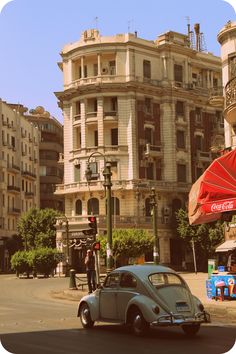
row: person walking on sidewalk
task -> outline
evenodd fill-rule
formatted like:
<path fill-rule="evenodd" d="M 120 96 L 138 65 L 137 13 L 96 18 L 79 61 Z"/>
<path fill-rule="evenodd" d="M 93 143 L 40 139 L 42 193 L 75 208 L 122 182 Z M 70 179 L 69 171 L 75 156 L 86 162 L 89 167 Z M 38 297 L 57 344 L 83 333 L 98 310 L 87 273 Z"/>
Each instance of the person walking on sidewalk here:
<path fill-rule="evenodd" d="M 88 249 L 87 252 L 87 254 L 85 258 L 86 271 L 87 277 L 88 286 L 89 294 L 93 292 L 92 291 L 96 290 L 96 280 L 95 261 L 95 257 L 93 254 L 92 250 Z"/>

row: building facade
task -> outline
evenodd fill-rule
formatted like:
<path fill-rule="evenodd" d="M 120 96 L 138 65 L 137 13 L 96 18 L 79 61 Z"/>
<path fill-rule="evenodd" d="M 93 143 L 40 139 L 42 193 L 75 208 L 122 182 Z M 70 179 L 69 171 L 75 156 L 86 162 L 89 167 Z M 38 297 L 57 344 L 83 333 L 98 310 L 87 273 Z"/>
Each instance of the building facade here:
<path fill-rule="evenodd" d="M 236 36 L 236 23 L 229 21 L 219 33 L 218 36 L 218 40 L 221 45 L 222 72 L 222 78 L 224 90 L 225 105 L 224 106 L 225 130 L 225 144 L 226 148 L 236 147 L 236 95 L 235 97 L 236 89 L 236 46 L 235 42 Z"/>
<path fill-rule="evenodd" d="M 222 74 L 222 78 L 224 90 L 224 94 L 222 98 L 224 101 L 224 108 L 225 130 L 225 146 L 228 150 L 236 148 L 236 22 L 229 21 L 221 30 L 218 35 L 218 40 L 221 45 Z M 226 229 L 225 236 L 226 239 L 236 239 L 236 228 L 235 215 L 232 223 L 230 223 Z"/>
<path fill-rule="evenodd" d="M 60 196 L 54 194 L 56 184 L 63 183 L 64 165 L 59 161 L 63 153 L 63 128 L 62 124 L 41 106 L 39 106 L 34 109 L 32 109 L 24 115 L 27 120 L 31 122 L 36 126 L 37 126 L 41 134 L 41 137 L 39 145 L 39 160 L 40 168 L 39 166 L 40 182 L 40 208 L 51 208 L 59 211 L 64 212 L 64 195 L 58 195 Z"/>
<path fill-rule="evenodd" d="M 152 230 L 150 199 L 151 187 L 156 189 L 158 208 L 158 232 L 160 247 L 160 259 L 162 263 L 178 265 L 185 257 L 180 248 L 180 243 L 176 236 L 175 210 L 185 206 L 192 183 L 199 177 L 215 156 L 215 152 L 224 147 L 224 129 L 222 113 L 222 102 L 216 107 L 211 105 L 211 101 L 222 86 L 220 58 L 200 50 L 198 33 L 196 31 L 197 49 L 192 46 L 192 32 L 186 35 L 170 31 L 159 36 L 153 41 L 138 38 L 137 33 L 120 34 L 112 37 L 102 37 L 97 30 L 86 30 L 78 42 L 66 45 L 61 52 L 62 61 L 58 64 L 63 73 L 64 90 L 56 93 L 64 118 L 64 183 L 57 186 L 55 194 L 65 196 L 65 214 L 69 220 L 81 215 L 95 214 L 99 216 L 99 230 L 105 229 L 105 217 L 106 213 L 102 172 L 106 161 L 111 162 L 112 178 L 112 200 L 113 228 L 144 228 Z M 85 176 L 88 159 L 93 172 L 89 187 Z M 70 239 L 75 236 L 70 232 Z"/>
<path fill-rule="evenodd" d="M 39 207 L 39 147 L 40 135 L 39 131 L 33 124 L 29 122 L 23 117 L 24 109 L 22 106 L 8 104 L 0 99 L 0 132 L 1 136 L 0 143 L 0 272 L 9 270 L 10 266 L 9 262 L 11 254 L 11 242 L 12 238 L 17 232 L 16 228 L 18 219 L 22 213 L 27 211 L 33 207 Z"/>

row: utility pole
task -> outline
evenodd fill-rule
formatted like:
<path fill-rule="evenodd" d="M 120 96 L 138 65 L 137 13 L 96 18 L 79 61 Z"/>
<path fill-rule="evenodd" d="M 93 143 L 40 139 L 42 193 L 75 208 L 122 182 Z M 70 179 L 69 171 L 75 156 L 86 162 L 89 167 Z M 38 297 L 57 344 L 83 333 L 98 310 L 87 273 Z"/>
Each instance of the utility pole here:
<path fill-rule="evenodd" d="M 151 189 L 150 200 L 150 204 L 152 208 L 153 229 L 154 238 L 154 242 L 153 253 L 154 264 L 159 264 L 160 257 L 159 252 L 159 243 L 157 225 L 157 210 L 156 195 L 155 188 L 153 188 Z"/>

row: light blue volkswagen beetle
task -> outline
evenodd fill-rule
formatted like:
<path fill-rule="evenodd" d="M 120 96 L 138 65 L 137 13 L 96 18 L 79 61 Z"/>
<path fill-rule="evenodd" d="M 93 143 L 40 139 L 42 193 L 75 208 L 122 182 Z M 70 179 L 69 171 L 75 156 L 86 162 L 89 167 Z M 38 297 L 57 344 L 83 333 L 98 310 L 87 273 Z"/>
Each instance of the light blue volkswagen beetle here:
<path fill-rule="evenodd" d="M 156 265 L 134 265 L 121 267 L 114 270 L 106 277 L 103 285 L 92 294 L 84 296 L 81 300 L 78 307 L 78 315 L 84 328 L 93 328 L 95 321 L 104 322 L 122 323 L 128 325 L 136 336 L 143 336 L 148 330 L 150 326 L 180 326 L 187 335 L 192 336 L 199 331 L 201 323 L 210 322 L 210 315 L 204 311 L 204 307 L 198 298 L 191 294 L 190 290 L 184 279 L 173 270 L 167 267 Z"/>

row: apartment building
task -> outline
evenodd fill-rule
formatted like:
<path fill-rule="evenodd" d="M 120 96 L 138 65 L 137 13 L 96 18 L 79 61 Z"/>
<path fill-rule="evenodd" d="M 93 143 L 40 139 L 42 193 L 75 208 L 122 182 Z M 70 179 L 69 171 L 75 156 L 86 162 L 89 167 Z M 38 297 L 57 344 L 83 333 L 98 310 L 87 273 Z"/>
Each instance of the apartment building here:
<path fill-rule="evenodd" d="M 226 150 L 236 149 L 236 22 L 229 21 L 221 30 L 218 35 L 218 40 L 221 45 L 222 74 L 222 78 L 224 90 L 224 95 L 218 98 L 224 101 L 225 136 L 225 144 Z M 232 239 L 236 240 L 236 223 L 232 222 L 226 230 L 225 235 L 225 239 Z"/>
<path fill-rule="evenodd" d="M 0 143 L 0 271 L 7 271 L 9 268 L 9 262 L 11 254 L 11 239 L 17 232 L 16 228 L 18 219 L 22 213 L 33 207 L 39 207 L 39 145 L 40 137 L 39 130 L 33 124 L 29 122 L 23 117 L 24 109 L 22 106 L 8 104 L 0 99 L 0 132 L 1 136 Z"/>
<path fill-rule="evenodd" d="M 40 168 L 39 166 L 40 182 L 40 208 L 51 208 L 63 212 L 64 210 L 64 196 L 60 195 L 59 196 L 54 194 L 56 184 L 63 183 L 64 166 L 60 161 L 60 159 L 63 154 L 63 127 L 61 123 L 41 106 L 34 108 L 24 114 L 24 117 L 38 127 L 41 134 L 41 137 L 39 145 L 39 160 Z"/>
<path fill-rule="evenodd" d="M 226 148 L 236 147 L 236 98 L 235 94 L 236 90 L 236 46 L 235 42 L 236 36 L 236 22 L 229 21 L 219 33 L 218 36 L 218 40 L 221 45 L 222 72 L 222 78 L 224 90 L 225 105 L 224 106 L 225 130 L 225 144 Z M 223 99 L 223 96 L 220 98 Z"/>
<path fill-rule="evenodd" d="M 176 236 L 175 210 L 185 206 L 191 185 L 202 173 L 211 162 L 220 148 L 224 148 L 224 125 L 222 113 L 223 107 L 222 101 L 216 107 L 211 104 L 220 89 L 222 94 L 221 65 L 220 58 L 202 50 L 199 26 L 196 26 L 195 34 L 190 29 L 187 35 L 171 31 L 160 35 L 154 40 L 146 40 L 138 37 L 137 33 L 129 33 L 106 37 L 100 35 L 98 30 L 88 30 L 83 33 L 79 41 L 64 46 L 61 53 L 62 61 L 58 64 L 63 73 L 64 91 L 55 93 L 64 116 L 64 183 L 57 186 L 55 194 L 65 196 L 65 213 L 71 226 L 78 215 L 99 214 L 99 230 L 105 229 L 105 219 L 106 211 L 102 173 L 105 161 L 111 162 L 112 178 L 112 198 L 113 228 L 145 228 L 152 231 L 150 200 L 151 187 L 155 187 L 158 207 L 158 232 L 161 262 L 174 265 L 180 264 L 183 257 L 180 240 Z M 93 173 L 89 187 L 85 176 L 88 159 Z M 77 251 L 70 247 L 72 264 Z M 69 239 L 76 239 L 76 233 L 70 230 Z M 58 232 L 58 240 L 65 238 L 65 233 Z"/>

